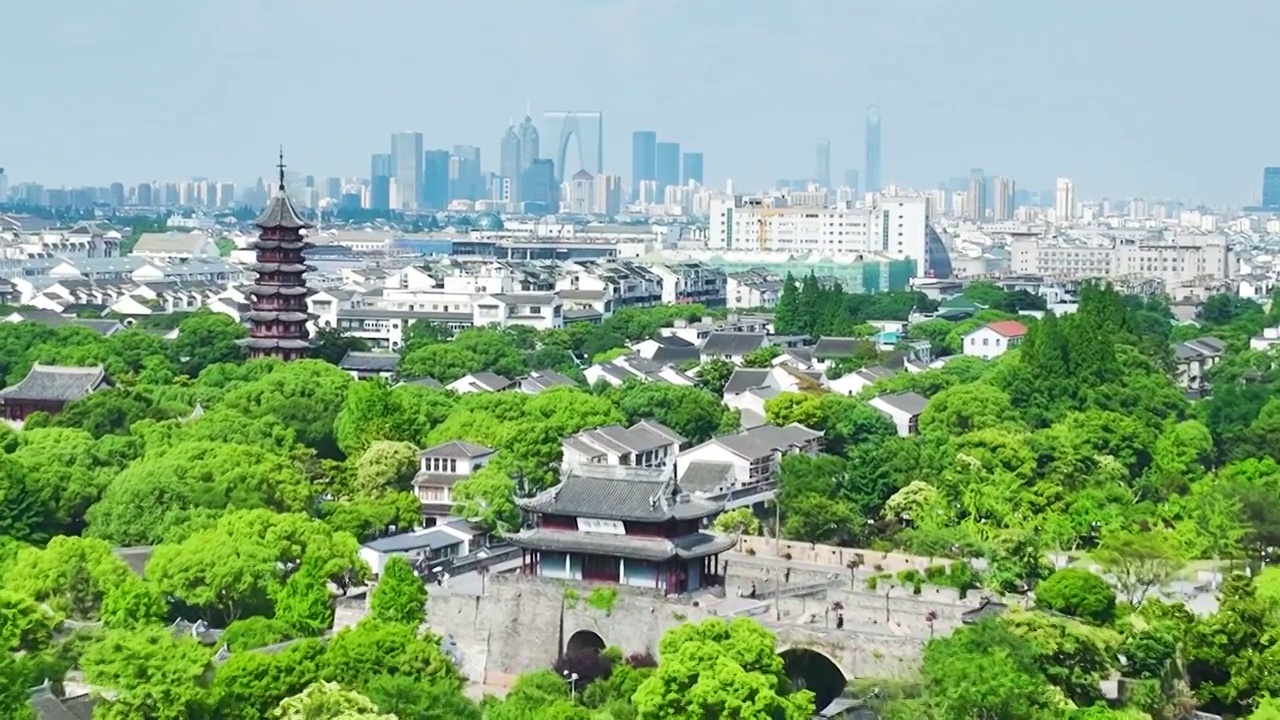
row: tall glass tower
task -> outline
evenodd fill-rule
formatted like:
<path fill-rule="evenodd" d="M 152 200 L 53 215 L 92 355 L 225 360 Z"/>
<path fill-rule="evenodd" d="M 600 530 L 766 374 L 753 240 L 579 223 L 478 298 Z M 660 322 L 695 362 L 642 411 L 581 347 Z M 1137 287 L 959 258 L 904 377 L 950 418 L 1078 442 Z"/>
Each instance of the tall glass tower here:
<path fill-rule="evenodd" d="M 632 156 L 631 193 L 632 198 L 638 198 L 641 182 L 648 180 L 656 180 L 656 157 L 657 133 L 653 131 L 642 130 L 633 132 L 632 137 Z"/>
<path fill-rule="evenodd" d="M 867 109 L 865 131 L 865 151 L 866 155 L 864 172 L 865 176 L 866 192 L 878 192 L 882 189 L 881 122 L 880 108 L 876 105 L 870 105 Z"/>

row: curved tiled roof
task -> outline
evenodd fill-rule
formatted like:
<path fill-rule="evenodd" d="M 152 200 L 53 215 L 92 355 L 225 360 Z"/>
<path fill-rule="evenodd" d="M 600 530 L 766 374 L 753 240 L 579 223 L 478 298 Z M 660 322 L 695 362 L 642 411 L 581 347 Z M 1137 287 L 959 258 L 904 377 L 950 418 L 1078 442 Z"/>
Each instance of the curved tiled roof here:
<path fill-rule="evenodd" d="M 0 391 L 0 398 L 7 400 L 26 400 L 70 402 L 81 398 L 95 391 L 106 382 L 105 371 L 102 366 L 76 367 L 35 364 L 21 382 Z"/>

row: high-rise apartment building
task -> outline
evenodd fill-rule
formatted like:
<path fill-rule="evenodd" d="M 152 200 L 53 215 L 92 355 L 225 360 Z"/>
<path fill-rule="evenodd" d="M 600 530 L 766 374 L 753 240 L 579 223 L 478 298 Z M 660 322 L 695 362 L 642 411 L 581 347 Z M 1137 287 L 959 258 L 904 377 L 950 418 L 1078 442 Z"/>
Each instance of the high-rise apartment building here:
<path fill-rule="evenodd" d="M 815 175 L 814 180 L 823 188 L 831 188 L 830 160 L 830 141 L 825 139 L 819 142 L 815 149 Z"/>
<path fill-rule="evenodd" d="M 867 108 L 865 131 L 865 173 L 866 191 L 870 193 L 879 192 L 882 188 L 881 166 L 882 162 L 881 147 L 881 116 L 879 106 L 872 105 Z"/>
<path fill-rule="evenodd" d="M 523 202 L 541 204 L 547 212 L 555 212 L 558 207 L 558 185 L 555 180 L 556 172 L 553 159 L 533 159 L 530 166 L 521 177 L 520 185 L 523 189 L 524 197 Z"/>
<path fill-rule="evenodd" d="M 1264 167 L 1262 194 L 1261 204 L 1264 209 L 1280 211 L 1280 167 Z M 0 179 L 3 174 L 0 170 Z"/>
<path fill-rule="evenodd" d="M 623 190 L 622 175 L 599 175 L 594 178 L 593 195 L 594 193 L 592 212 L 610 217 L 620 214 L 622 206 Z"/>
<path fill-rule="evenodd" d="M 603 128 L 602 113 L 595 111 L 549 111 L 543 115 L 551 130 L 551 135 L 557 138 L 556 152 L 553 161 L 557 177 L 556 187 L 566 177 L 572 177 L 579 169 L 585 169 L 594 176 L 603 173 Z M 567 164 L 571 140 L 577 152 L 579 167 L 568 171 Z"/>
<path fill-rule="evenodd" d="M 451 154 L 445 150 L 432 150 L 425 153 L 423 161 L 423 171 L 421 180 L 422 192 L 422 208 L 429 210 L 444 210 L 448 205 L 450 194 L 450 166 Z"/>
<path fill-rule="evenodd" d="M 667 142 L 660 142 L 656 144 L 656 152 L 655 172 L 660 196 L 666 187 L 680 184 L 680 165 L 681 155 L 679 143 Z"/>
<path fill-rule="evenodd" d="M 372 154 L 370 163 L 369 208 L 373 210 L 384 211 L 391 209 L 391 179 L 394 175 L 392 154 Z"/>
<path fill-rule="evenodd" d="M 519 176 L 521 172 L 521 144 L 519 134 L 514 124 L 509 126 L 504 134 L 500 144 L 499 161 L 499 175 L 510 180 L 510 197 L 519 198 Z"/>
<path fill-rule="evenodd" d="M 472 201 L 485 197 L 483 177 L 481 169 L 481 152 L 479 147 L 467 145 L 455 145 L 453 151 L 450 166 L 450 199 L 460 199 Z"/>
<path fill-rule="evenodd" d="M 993 219 L 998 222 L 1012 220 L 1016 211 L 1015 197 L 1016 189 L 1015 182 L 1010 178 L 999 176 L 994 179 L 994 192 L 992 200 Z"/>
<path fill-rule="evenodd" d="M 980 222 L 986 219 L 987 199 L 985 176 L 970 177 L 969 188 L 966 194 L 966 203 L 963 216 L 967 219 L 974 220 Z"/>
<path fill-rule="evenodd" d="M 7 201 L 8 197 L 9 182 L 8 177 L 5 173 L 4 168 L 0 167 L 0 202 L 3 202 Z"/>
<path fill-rule="evenodd" d="M 704 157 L 702 152 L 685 152 L 682 156 L 681 185 L 688 185 L 690 181 L 694 182 L 700 186 L 704 184 Z"/>
<path fill-rule="evenodd" d="M 1073 182 L 1067 178 L 1058 178 L 1056 182 L 1055 197 L 1055 221 L 1061 223 L 1069 223 L 1074 217 L 1075 203 Z"/>
<path fill-rule="evenodd" d="M 402 132 L 391 135 L 392 176 L 396 179 L 399 192 L 399 209 L 415 209 L 420 207 L 424 198 L 422 193 L 423 161 L 423 135 L 417 132 Z"/>
<path fill-rule="evenodd" d="M 632 199 L 638 199 L 642 182 L 648 180 L 656 180 L 656 159 L 657 133 L 653 131 L 641 130 L 632 133 L 632 167 L 630 191 Z"/>

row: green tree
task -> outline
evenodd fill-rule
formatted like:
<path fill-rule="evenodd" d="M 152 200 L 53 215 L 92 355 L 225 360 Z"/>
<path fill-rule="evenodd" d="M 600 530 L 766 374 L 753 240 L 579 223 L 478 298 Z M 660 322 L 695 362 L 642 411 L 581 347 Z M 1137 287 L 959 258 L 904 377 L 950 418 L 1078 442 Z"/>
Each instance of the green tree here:
<path fill-rule="evenodd" d="M 274 597 L 275 619 L 288 628 L 295 637 L 313 637 L 321 635 L 332 627 L 334 616 L 333 600 L 327 585 L 326 578 L 314 562 L 304 562 L 299 571 L 291 576 Z"/>
<path fill-rule="evenodd" d="M 128 567 L 112 550 L 109 544 L 96 539 L 62 536 L 52 539 L 44 549 L 26 548 L 19 552 L 5 580 L 5 587 L 24 594 L 73 619 L 84 621 L 97 619 L 105 597 L 113 590 L 129 581 L 132 576 Z"/>
<path fill-rule="evenodd" d="M 356 464 L 356 493 L 361 496 L 375 496 L 391 491 L 406 491 L 419 467 L 418 450 L 410 443 L 382 440 L 378 440 L 369 445 Z"/>
<path fill-rule="evenodd" d="M 813 714 L 813 694 L 807 691 L 790 693 L 781 658 L 777 655 L 772 634 L 751 619 L 739 618 L 730 621 L 711 619 L 675 627 L 664 635 L 660 647 L 663 660 L 656 672 L 641 684 L 634 698 L 638 718 L 685 718 L 690 719 L 723 718 L 803 720 Z"/>
<path fill-rule="evenodd" d="M 761 521 L 749 508 L 741 507 L 723 513 L 717 516 L 713 523 L 713 528 L 720 532 L 734 534 L 757 535 L 761 533 Z"/>
<path fill-rule="evenodd" d="M 735 370 L 735 366 L 726 360 L 716 358 L 707 361 L 698 367 L 697 376 L 701 385 L 716 396 L 721 396 L 727 383 Z"/>
<path fill-rule="evenodd" d="M 1056 571 L 1036 587 L 1036 605 L 1050 610 L 1101 625 L 1109 624 L 1114 616 L 1116 600 L 1114 590 L 1100 577 L 1094 573 L 1076 568 L 1065 568 Z"/>
<path fill-rule="evenodd" d="M 310 686 L 300 693 L 282 701 L 273 716 L 279 720 L 397 720 L 396 716 L 380 713 L 376 705 L 366 697 L 356 692 L 344 689 L 340 684 L 332 682 L 318 682 Z"/>
<path fill-rule="evenodd" d="M 478 707 L 452 684 L 442 683 L 430 684 L 408 676 L 384 676 L 375 677 L 368 685 L 365 693 L 381 710 L 393 714 L 400 720 L 480 720 L 481 715 Z"/>
<path fill-rule="evenodd" d="M 331 639 L 324 657 L 321 675 L 324 680 L 340 681 L 347 686 L 361 691 L 374 679 L 382 675 L 414 677 L 425 683 L 450 685 L 460 688 L 460 678 L 453 663 L 440 649 L 439 638 L 431 635 L 420 635 L 415 626 L 398 622 L 386 623 L 367 618 L 356 627 L 344 629 Z"/>
<path fill-rule="evenodd" d="M 1120 590 L 1132 604 L 1139 605 L 1150 591 L 1164 586 L 1185 563 L 1175 538 L 1169 532 L 1157 531 L 1144 533 L 1115 531 L 1104 536 L 1101 544 L 1093 555 L 1102 567 L 1115 578 Z"/>
<path fill-rule="evenodd" d="M 209 703 L 208 693 L 204 686 L 204 679 L 209 663 L 209 653 L 189 637 L 177 638 L 164 627 L 147 627 L 127 631 L 111 630 L 85 651 L 81 665 L 88 683 L 110 692 L 94 710 L 94 717 L 106 720 L 186 720 L 204 715 Z"/>
<path fill-rule="evenodd" d="M 1048 683 L 1039 671 L 1035 650 L 1030 642 L 1014 634 L 997 620 L 987 620 L 977 625 L 961 627 L 951 636 L 932 639 L 925 647 L 921 673 L 926 682 L 928 702 L 941 718 L 982 718 L 986 720 L 1050 720 L 1056 707 Z M 982 667 L 982 672 L 974 673 L 974 667 Z"/>
<path fill-rule="evenodd" d="M 399 556 L 392 556 L 387 562 L 371 596 L 369 617 L 375 621 L 406 624 L 416 628 L 424 622 L 427 593 L 424 582 L 417 575 L 407 560 Z"/>

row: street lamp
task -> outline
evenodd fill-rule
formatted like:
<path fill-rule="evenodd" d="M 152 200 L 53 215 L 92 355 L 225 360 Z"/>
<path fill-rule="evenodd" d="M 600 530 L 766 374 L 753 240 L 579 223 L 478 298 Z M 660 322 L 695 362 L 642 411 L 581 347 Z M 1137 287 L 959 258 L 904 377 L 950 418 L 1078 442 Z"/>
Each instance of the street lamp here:
<path fill-rule="evenodd" d="M 576 683 L 580 676 L 575 672 L 566 671 L 562 671 L 563 676 L 568 680 L 571 686 L 571 701 L 576 703 Z"/>

